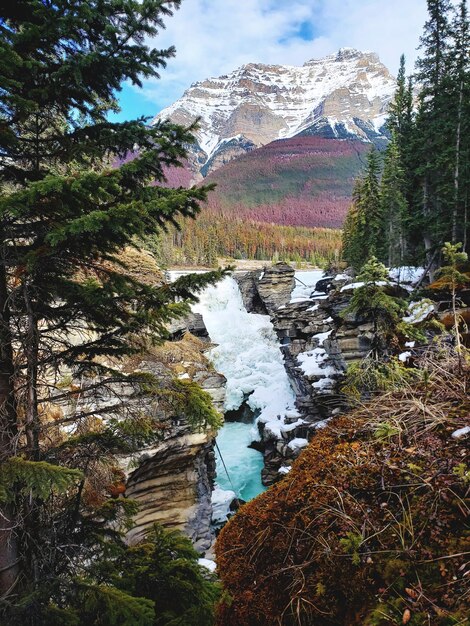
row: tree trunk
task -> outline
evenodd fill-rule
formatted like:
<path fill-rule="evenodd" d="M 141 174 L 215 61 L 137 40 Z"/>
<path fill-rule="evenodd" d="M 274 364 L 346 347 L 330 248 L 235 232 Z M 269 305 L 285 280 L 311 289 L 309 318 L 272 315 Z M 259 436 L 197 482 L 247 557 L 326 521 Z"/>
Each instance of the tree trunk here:
<path fill-rule="evenodd" d="M 0 463 L 4 463 L 15 454 L 17 442 L 17 419 L 13 383 L 14 371 L 10 319 L 10 311 L 8 301 L 7 275 L 5 265 L 5 246 L 2 246 L 0 264 Z M 17 537 L 16 533 L 17 521 L 14 507 L 9 504 L 2 504 L 0 508 L 0 599 L 8 597 L 14 590 L 18 582 L 20 574 L 20 561 Z"/>
<path fill-rule="evenodd" d="M 31 300 L 31 288 L 28 279 L 24 285 L 24 297 L 27 316 L 27 322 L 26 341 L 24 349 L 27 361 L 26 394 L 25 430 L 30 458 L 35 461 L 40 461 L 40 456 L 39 443 L 40 427 L 38 411 L 38 394 L 37 390 L 38 374 L 38 363 L 39 335 L 37 319 Z"/>
<path fill-rule="evenodd" d="M 463 251 L 467 253 L 467 241 L 468 219 L 468 195 L 465 199 L 464 204 L 464 214 L 463 235 Z"/>
<path fill-rule="evenodd" d="M 430 281 L 433 282 L 435 269 L 433 266 L 434 257 L 432 251 L 432 243 L 431 236 L 428 229 L 428 220 L 430 212 L 429 207 L 429 182 L 426 174 L 423 187 L 423 215 L 424 219 L 423 232 L 423 240 L 426 253 L 426 261 L 429 265 L 429 273 Z"/>
<path fill-rule="evenodd" d="M 461 123 L 462 119 L 463 97 L 464 84 L 462 80 L 460 83 L 459 98 L 459 103 L 457 120 L 456 141 L 456 151 L 454 175 L 454 203 L 452 215 L 452 242 L 453 244 L 457 243 L 458 233 L 457 234 L 458 216 L 459 190 L 459 176 L 460 160 L 461 138 Z"/>

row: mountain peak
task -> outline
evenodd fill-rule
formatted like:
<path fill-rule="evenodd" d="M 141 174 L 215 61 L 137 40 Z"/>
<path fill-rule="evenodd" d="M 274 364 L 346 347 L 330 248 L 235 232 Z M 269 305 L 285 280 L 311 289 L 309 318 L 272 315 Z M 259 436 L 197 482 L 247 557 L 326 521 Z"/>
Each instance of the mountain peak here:
<path fill-rule="evenodd" d="M 325 62 L 352 63 L 356 61 L 367 60 L 370 62 L 382 65 L 379 55 L 377 53 L 370 51 L 363 51 L 350 47 L 342 47 L 337 52 L 321 58 L 313 58 L 305 62 L 303 66 L 304 67 L 315 64 L 324 64 Z"/>
<path fill-rule="evenodd" d="M 353 48 L 341 48 L 338 52 L 321 59 L 313 59 L 300 66 L 248 63 L 225 75 L 200 81 L 191 86 L 177 102 L 162 111 L 155 119 L 168 118 L 177 123 L 188 124 L 200 117 L 200 129 L 196 134 L 199 144 L 194 148 L 192 158 L 194 167 L 205 173 L 242 153 L 275 140 L 293 137 L 297 135 L 316 135 L 335 138 L 358 138 L 367 142 L 381 137 L 380 132 L 388 107 L 396 88 L 396 81 L 375 53 L 359 51 Z"/>
<path fill-rule="evenodd" d="M 336 60 L 340 61 L 344 61 L 349 59 L 353 59 L 359 57 L 368 56 L 372 54 L 378 59 L 378 55 L 375 54 L 368 51 L 361 51 L 357 49 L 349 47 L 341 47 L 336 55 Z"/>

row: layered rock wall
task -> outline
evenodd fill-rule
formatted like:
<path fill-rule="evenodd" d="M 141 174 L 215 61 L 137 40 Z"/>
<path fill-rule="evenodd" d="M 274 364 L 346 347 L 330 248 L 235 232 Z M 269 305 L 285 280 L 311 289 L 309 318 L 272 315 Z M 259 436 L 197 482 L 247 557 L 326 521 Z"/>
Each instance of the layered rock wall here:
<path fill-rule="evenodd" d="M 263 307 L 269 313 L 275 330 L 280 340 L 286 370 L 296 397 L 297 414 L 287 415 L 283 418 L 284 424 L 278 437 L 263 425 L 259 424 L 262 441 L 261 447 L 264 453 L 265 468 L 263 472 L 263 482 L 268 485 L 276 481 L 283 472 L 287 471 L 293 459 L 299 455 L 305 442 L 333 415 L 341 409 L 343 401 L 339 388 L 348 364 L 352 361 L 364 358 L 370 350 L 371 334 L 371 325 L 342 314 L 350 299 L 351 292 L 341 292 L 341 287 L 350 280 L 347 276 L 322 280 L 318 283 L 317 292 L 311 294 L 306 300 L 290 302 L 290 297 L 294 284 L 294 269 L 284 264 L 278 264 L 261 274 L 254 272 L 239 275 L 238 280 L 247 310 L 262 312 Z"/>
<path fill-rule="evenodd" d="M 161 443 L 143 450 L 131 460 L 123 459 L 122 466 L 128 475 L 125 495 L 139 503 L 139 510 L 134 520 L 135 525 L 127 536 L 129 542 L 136 544 L 155 523 L 160 523 L 165 527 L 182 531 L 189 537 L 200 552 L 207 550 L 213 541 L 213 533 L 210 526 L 212 514 L 211 495 L 215 478 L 214 431 L 209 428 L 195 433 L 185 419 L 169 418 L 162 412 L 163 437 Z M 170 375 L 196 382 L 211 395 L 215 408 L 222 412 L 225 396 L 225 378 L 214 370 L 203 354 L 208 347 L 207 332 L 199 316 L 191 316 L 186 320 L 173 326 L 174 338 L 182 337 L 157 349 L 136 367 L 144 371 L 149 371 L 162 377 Z M 202 339 L 183 331 L 189 326 L 200 331 Z"/>

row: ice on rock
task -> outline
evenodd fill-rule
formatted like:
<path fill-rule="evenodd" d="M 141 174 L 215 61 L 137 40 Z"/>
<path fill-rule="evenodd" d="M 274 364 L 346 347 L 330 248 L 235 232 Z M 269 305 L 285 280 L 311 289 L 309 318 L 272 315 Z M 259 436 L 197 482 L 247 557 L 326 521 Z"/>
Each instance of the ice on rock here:
<path fill-rule="evenodd" d="M 283 475 L 287 475 L 291 470 L 291 466 L 281 466 L 278 471 L 279 474 Z"/>
<path fill-rule="evenodd" d="M 212 522 L 217 525 L 225 523 L 231 513 L 230 506 L 233 501 L 237 497 L 234 491 L 230 490 L 225 490 L 216 485 L 211 495 L 212 511 Z"/>
<path fill-rule="evenodd" d="M 319 333 L 313 336 L 313 338 L 317 339 L 320 346 L 322 346 L 326 340 L 331 335 L 333 331 L 331 330 L 323 333 Z M 326 319 L 328 320 L 324 320 L 324 323 L 326 323 L 330 320 Z"/>
<path fill-rule="evenodd" d="M 323 270 L 313 270 L 311 271 L 295 271 L 296 284 L 291 296 L 291 303 L 298 302 L 307 301 L 311 299 L 311 296 L 315 289 L 317 282 L 323 277 Z"/>
<path fill-rule="evenodd" d="M 312 299 L 309 294 L 304 296 L 298 297 L 292 297 L 290 301 L 290 304 L 305 302 L 308 301 L 306 302 L 312 301 Z"/>
<path fill-rule="evenodd" d="M 284 424 L 280 426 L 280 431 L 284 433 L 286 433 L 290 432 L 294 430 L 298 427 L 304 425 L 305 421 L 301 419 L 300 419 L 295 422 L 290 424 Z"/>
<path fill-rule="evenodd" d="M 312 386 L 317 389 L 324 390 L 328 389 L 332 389 L 335 383 L 335 382 L 332 378 L 326 377 L 327 378 L 323 378 L 318 381 L 314 382 Z"/>
<path fill-rule="evenodd" d="M 306 376 L 320 376 L 327 377 L 335 373 L 337 371 L 331 366 L 325 366 L 324 362 L 328 357 L 326 350 L 322 347 L 327 338 L 334 332 L 330 330 L 326 332 L 317 334 L 312 337 L 318 341 L 319 347 L 313 349 L 299 354 L 297 357 L 297 361 L 298 361 L 302 370 Z M 316 384 L 313 386 L 324 388 L 332 385 L 320 385 Z"/>
<path fill-rule="evenodd" d="M 351 290 L 359 288 L 365 286 L 366 283 L 362 282 L 363 281 L 359 281 L 357 282 L 351 283 L 343 286 L 340 291 L 342 292 Z M 388 281 L 374 281 L 373 285 L 378 286 L 386 286 L 390 284 Z"/>
<path fill-rule="evenodd" d="M 424 268 L 409 266 L 401 266 L 403 267 L 393 268 L 389 270 L 389 275 L 391 279 L 399 283 L 408 283 L 414 285 L 416 285 L 422 277 L 425 271 Z"/>
<path fill-rule="evenodd" d="M 308 440 L 303 438 L 296 438 L 294 439 L 288 443 L 288 447 L 294 452 L 299 451 L 306 447 L 308 444 Z"/>
<path fill-rule="evenodd" d="M 327 357 L 326 351 L 322 348 L 315 348 L 315 349 L 302 353 L 297 356 L 297 360 L 299 363 L 302 370 L 306 376 L 325 375 L 325 370 L 320 367 Z"/>
<path fill-rule="evenodd" d="M 403 318 L 403 321 L 410 324 L 417 324 L 426 320 L 431 314 L 435 312 L 435 305 L 431 301 L 427 299 L 422 300 L 417 302 L 412 302 L 409 307 L 408 312 L 409 314 Z"/>

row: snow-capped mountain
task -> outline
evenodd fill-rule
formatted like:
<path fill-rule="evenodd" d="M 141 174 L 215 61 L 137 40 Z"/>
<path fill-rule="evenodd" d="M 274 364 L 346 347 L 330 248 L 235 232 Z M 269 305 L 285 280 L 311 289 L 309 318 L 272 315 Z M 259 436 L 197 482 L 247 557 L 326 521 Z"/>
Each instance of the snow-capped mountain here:
<path fill-rule="evenodd" d="M 154 121 L 168 118 L 177 123 L 188 124 L 200 117 L 200 129 L 197 133 L 198 145 L 192 151 L 191 159 L 193 167 L 204 175 L 243 153 L 275 140 L 289 138 L 299 135 L 315 135 L 334 138 L 359 138 L 365 141 L 379 141 L 384 138 L 381 132 L 388 107 L 396 88 L 395 80 L 376 54 L 343 47 L 338 53 L 322 59 L 308 61 L 302 67 L 279 65 L 247 64 L 229 74 L 193 84 L 178 101 L 158 114 Z"/>

